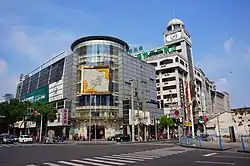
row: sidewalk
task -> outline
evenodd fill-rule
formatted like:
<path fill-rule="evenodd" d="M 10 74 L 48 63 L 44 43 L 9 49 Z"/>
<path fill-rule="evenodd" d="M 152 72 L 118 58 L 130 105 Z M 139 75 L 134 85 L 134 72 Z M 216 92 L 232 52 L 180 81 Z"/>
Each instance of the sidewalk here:
<path fill-rule="evenodd" d="M 136 144 L 140 145 L 145 144 L 164 144 L 168 143 L 177 144 L 178 142 L 178 140 L 153 140 L 149 141 L 133 142 L 120 142 L 104 140 L 98 140 L 94 141 L 96 140 L 88 141 L 78 141 L 69 140 L 62 142 L 65 144 L 85 145 L 91 145 L 95 144 L 102 145 L 114 145 L 112 144 L 125 145 Z"/>
<path fill-rule="evenodd" d="M 219 141 L 202 141 L 202 143 L 200 144 L 196 143 L 188 144 L 189 145 L 185 144 L 181 144 L 179 145 L 183 147 L 194 148 L 202 149 L 213 150 L 217 150 L 222 151 L 232 149 L 234 147 L 233 144 L 234 143 L 230 143 L 222 142 L 222 147 L 220 147 Z"/>

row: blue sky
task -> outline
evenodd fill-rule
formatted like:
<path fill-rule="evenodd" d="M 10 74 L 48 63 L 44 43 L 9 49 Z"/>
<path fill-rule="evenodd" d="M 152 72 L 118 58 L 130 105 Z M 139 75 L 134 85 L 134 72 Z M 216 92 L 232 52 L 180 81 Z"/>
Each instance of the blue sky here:
<path fill-rule="evenodd" d="M 209 78 L 215 81 L 219 90 L 231 92 L 232 96 L 232 107 L 239 107 L 250 106 L 250 35 L 249 31 L 250 27 L 250 1 L 246 0 L 237 1 L 233 0 L 212 0 L 208 1 L 192 0 L 172 0 L 136 1 L 128 0 L 124 1 L 110 0 L 76 0 L 72 1 L 68 0 L 39 0 L 35 1 L 31 0 L 6 0 L 1 2 L 0 9 L 0 34 L 1 38 L 0 45 L 0 95 L 9 92 L 15 93 L 15 89 L 20 73 L 25 73 L 30 71 L 49 58 L 65 49 L 69 49 L 70 44 L 76 39 L 82 36 L 91 35 L 109 35 L 121 38 L 132 45 L 143 45 L 145 49 L 163 45 L 163 33 L 169 20 L 173 18 L 172 10 L 175 10 L 176 16 L 182 20 L 192 37 L 193 45 L 193 51 L 196 65 L 202 68 Z"/>

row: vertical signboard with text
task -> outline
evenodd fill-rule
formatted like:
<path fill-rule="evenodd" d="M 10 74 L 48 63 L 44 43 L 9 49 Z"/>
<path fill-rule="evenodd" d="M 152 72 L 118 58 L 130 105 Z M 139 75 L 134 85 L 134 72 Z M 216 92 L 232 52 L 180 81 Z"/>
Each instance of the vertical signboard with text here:
<path fill-rule="evenodd" d="M 62 121 L 63 125 L 68 125 L 68 109 L 62 109 L 63 112 L 62 113 L 63 117 L 62 115 Z"/>

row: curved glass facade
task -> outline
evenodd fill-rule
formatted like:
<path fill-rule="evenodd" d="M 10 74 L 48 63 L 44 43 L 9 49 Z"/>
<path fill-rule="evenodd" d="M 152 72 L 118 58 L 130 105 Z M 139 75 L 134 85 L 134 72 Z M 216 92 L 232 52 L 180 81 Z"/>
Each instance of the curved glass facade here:
<path fill-rule="evenodd" d="M 124 47 L 117 43 L 111 41 L 103 40 L 91 40 L 93 41 L 88 41 L 78 44 L 74 50 L 74 51 L 78 56 L 78 64 L 77 93 L 79 94 L 77 100 L 77 106 L 90 106 L 90 94 L 82 93 L 81 92 L 83 82 L 82 79 L 82 72 L 81 68 L 96 67 L 109 67 L 109 93 L 99 94 L 95 94 L 96 98 L 92 97 L 92 105 L 101 106 L 118 106 L 118 96 L 119 92 L 118 75 L 118 56 L 125 52 Z"/>

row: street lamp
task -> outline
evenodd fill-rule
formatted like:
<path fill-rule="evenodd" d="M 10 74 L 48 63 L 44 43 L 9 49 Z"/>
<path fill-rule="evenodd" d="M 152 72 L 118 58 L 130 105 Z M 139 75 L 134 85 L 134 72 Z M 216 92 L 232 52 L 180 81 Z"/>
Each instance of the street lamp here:
<path fill-rule="evenodd" d="M 134 139 L 135 135 L 135 128 L 134 113 L 134 84 L 135 78 L 134 77 L 130 80 L 129 80 L 131 83 L 131 109 L 132 119 L 131 117 L 132 121 L 132 142 L 135 142 L 135 137 Z"/>

